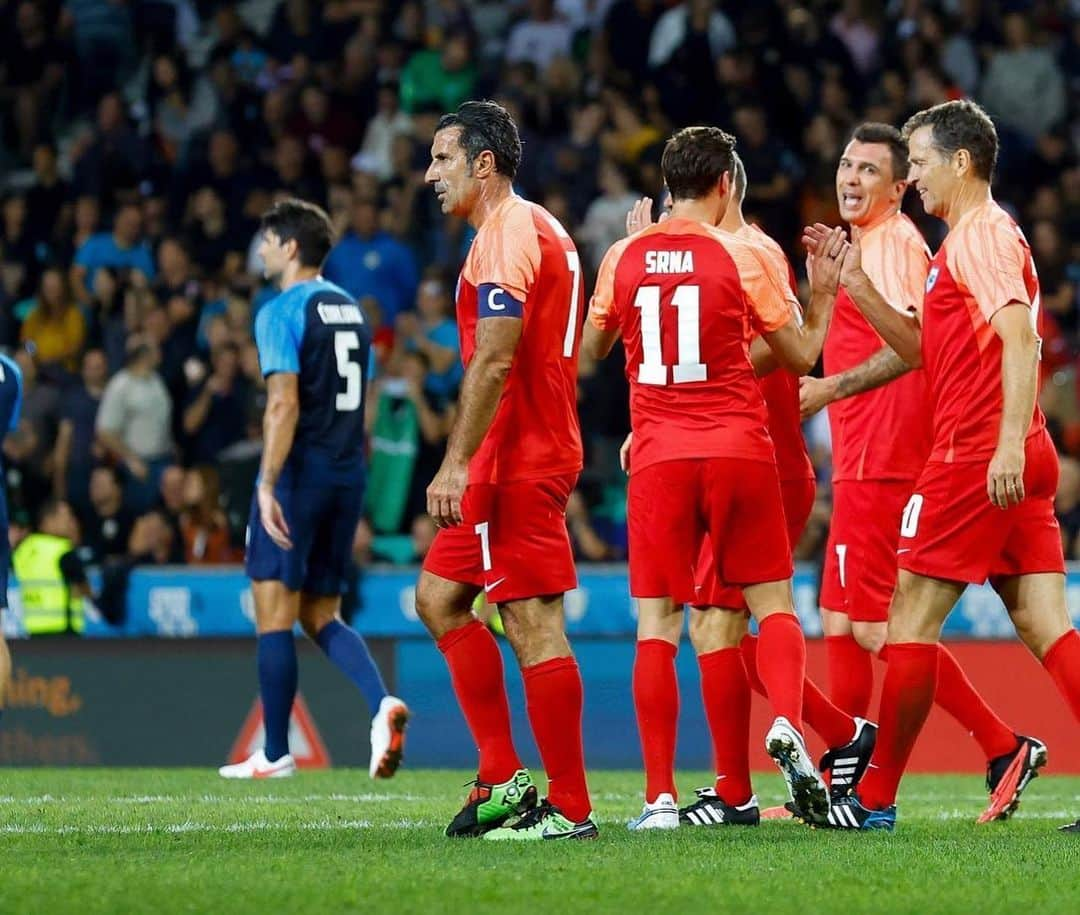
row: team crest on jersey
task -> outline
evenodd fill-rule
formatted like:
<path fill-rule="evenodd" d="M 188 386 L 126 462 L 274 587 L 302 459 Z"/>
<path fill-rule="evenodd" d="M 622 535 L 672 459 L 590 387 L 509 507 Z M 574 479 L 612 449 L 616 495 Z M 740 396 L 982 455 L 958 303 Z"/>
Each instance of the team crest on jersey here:
<path fill-rule="evenodd" d="M 927 277 L 925 289 L 926 293 L 928 293 L 933 289 L 939 274 L 939 268 L 935 266 L 931 268 Z"/>

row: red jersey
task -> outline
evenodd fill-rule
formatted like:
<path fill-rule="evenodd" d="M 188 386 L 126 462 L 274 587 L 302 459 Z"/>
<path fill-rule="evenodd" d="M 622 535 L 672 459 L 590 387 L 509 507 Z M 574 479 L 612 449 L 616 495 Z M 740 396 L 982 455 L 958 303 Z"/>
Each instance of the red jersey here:
<path fill-rule="evenodd" d="M 808 452 L 802 432 L 798 376 L 782 368 L 778 368 L 758 380 L 767 409 L 769 431 L 774 443 L 779 476 L 782 482 L 815 478 L 814 468 Z M 757 226 L 747 225 L 738 230 L 735 234 L 758 244 L 765 250 L 779 275 L 786 277 L 794 295 L 797 291 L 797 282 L 794 271 L 781 246 Z M 796 315 L 801 318 L 801 311 L 796 300 Z"/>
<path fill-rule="evenodd" d="M 456 307 L 463 364 L 468 368 L 475 351 L 478 316 L 478 289 L 483 286 L 494 303 L 496 293 L 505 292 L 522 304 L 523 330 L 494 420 L 469 466 L 469 483 L 501 483 L 577 473 L 582 469 L 582 447 L 577 409 L 577 370 L 583 296 L 579 255 L 568 233 L 546 209 L 511 195 L 492 212 L 478 231 L 463 266 L 456 293 Z M 491 305 L 491 309 L 506 309 L 506 303 Z"/>
<path fill-rule="evenodd" d="M 931 428 L 924 372 L 915 369 L 881 387 L 828 405 L 833 457 L 833 480 L 915 480 L 921 473 L 930 450 Z M 921 311 L 930 253 L 915 224 L 898 211 L 861 231 L 862 267 L 880 294 L 894 308 L 902 312 Z M 823 353 L 826 375 L 835 375 L 861 364 L 881 349 L 885 343 L 855 305 L 844 288 L 840 288 Z"/>
<path fill-rule="evenodd" d="M 749 359 L 747 315 L 755 332 L 773 332 L 792 320 L 792 291 L 777 277 L 762 246 L 684 218 L 671 218 L 615 243 L 603 259 L 590 309 L 590 320 L 603 331 L 621 327 L 630 389 L 633 436 L 631 464 L 635 472 L 662 461 L 691 458 L 730 457 L 775 463 L 775 451 L 767 429 L 767 411 Z"/>
<path fill-rule="evenodd" d="M 1036 271 L 1028 243 L 1013 219 L 991 199 L 965 214 L 947 236 L 931 265 L 926 284 L 922 334 L 923 363 L 929 384 L 933 419 L 933 447 L 929 460 L 941 463 L 987 461 L 996 450 L 1003 408 L 1001 377 L 1003 345 L 990 323 L 996 312 L 1013 302 L 1029 307 L 1033 327 L 1037 326 L 1040 295 Z M 1028 436 L 1040 433 L 1046 425 L 1044 415 L 1036 403 Z"/>

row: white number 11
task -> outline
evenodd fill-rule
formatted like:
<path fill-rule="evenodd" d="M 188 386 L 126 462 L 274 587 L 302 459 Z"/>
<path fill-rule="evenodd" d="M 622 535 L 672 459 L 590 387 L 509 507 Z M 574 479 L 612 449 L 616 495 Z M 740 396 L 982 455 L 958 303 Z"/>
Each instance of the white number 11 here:
<path fill-rule="evenodd" d="M 677 286 L 670 302 L 677 309 L 677 342 L 678 362 L 672 369 L 673 384 L 706 381 L 706 365 L 700 361 L 700 286 Z M 638 288 L 633 305 L 641 310 L 642 359 L 638 372 L 638 383 L 653 385 L 668 385 L 668 367 L 663 363 L 661 336 L 661 291 L 659 286 L 643 286 Z"/>

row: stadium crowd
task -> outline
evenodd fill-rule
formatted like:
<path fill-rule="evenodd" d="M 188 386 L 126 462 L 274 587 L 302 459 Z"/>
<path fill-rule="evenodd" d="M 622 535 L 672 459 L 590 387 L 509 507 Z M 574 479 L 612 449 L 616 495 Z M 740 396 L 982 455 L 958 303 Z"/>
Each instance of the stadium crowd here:
<path fill-rule="evenodd" d="M 254 313 L 270 296 L 255 255 L 257 218 L 274 200 L 293 195 L 324 205 L 341 235 L 323 273 L 361 301 L 377 328 L 368 422 L 371 435 L 367 519 L 356 536 L 355 555 L 408 563 L 424 554 L 434 533 L 423 493 L 443 454 L 461 374 L 453 301 L 456 274 L 472 237 L 467 225 L 443 217 L 423 178 L 437 116 L 469 98 L 492 97 L 508 107 L 520 126 L 526 150 L 517 190 L 546 207 L 571 230 L 588 271 L 625 231 L 625 215 L 640 194 L 659 196 L 659 152 L 673 128 L 700 121 L 734 131 L 750 178 L 745 214 L 782 242 L 798 264 L 797 236 L 804 223 L 838 223 L 834 169 L 852 126 L 865 118 L 899 125 L 914 111 L 951 98 L 974 97 L 995 117 L 1002 143 L 995 197 L 1015 213 L 1032 243 L 1043 291 L 1044 404 L 1063 458 L 1058 503 L 1068 558 L 1080 558 L 1080 98 L 1080 3 L 1056 2 L 764 0 L 750 4 L 709 0 L 542 0 L 491 2 L 395 0 L 0 0 L 6 30 L 0 42 L 0 344 L 12 351 L 25 377 L 23 419 L 2 446 L 13 523 L 26 529 L 49 499 L 68 500 L 80 522 L 83 543 L 98 561 L 220 563 L 239 559 L 259 454 L 264 390 L 251 330 Z M 625 481 L 617 451 L 629 424 L 621 359 L 581 366 L 580 401 L 587 465 L 568 517 L 579 559 L 602 560 L 625 556 Z M 805 427 L 821 483 L 830 476 L 827 422 L 822 412 Z M 824 485 L 799 555 L 820 554 L 828 522 L 829 486 Z M 944 231 L 909 195 L 906 208 L 935 248 Z"/>

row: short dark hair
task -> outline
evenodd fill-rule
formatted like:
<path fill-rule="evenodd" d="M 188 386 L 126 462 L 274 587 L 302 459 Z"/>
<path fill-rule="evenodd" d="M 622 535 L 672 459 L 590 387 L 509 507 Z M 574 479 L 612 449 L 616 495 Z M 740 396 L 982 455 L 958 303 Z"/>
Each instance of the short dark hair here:
<path fill-rule="evenodd" d="M 910 167 L 906 142 L 900 131 L 892 125 L 879 122 L 864 122 L 855 128 L 850 139 L 861 143 L 881 144 L 887 146 L 891 155 L 892 174 L 893 180 L 898 181 L 906 180 Z"/>
<path fill-rule="evenodd" d="M 744 200 L 747 188 L 748 181 L 745 166 L 741 158 L 734 150 L 732 153 L 732 193 L 736 201 L 740 204 Z"/>
<path fill-rule="evenodd" d="M 330 218 L 322 208 L 298 199 L 292 198 L 275 203 L 262 217 L 259 231 L 275 233 L 280 242 L 293 241 L 297 243 L 299 260 L 302 266 L 321 267 L 334 242 L 334 234 Z"/>
<path fill-rule="evenodd" d="M 459 144 L 465 151 L 467 161 L 471 166 L 482 152 L 489 151 L 494 155 L 496 172 L 511 179 L 515 178 L 522 159 L 522 145 L 517 126 L 506 108 L 493 101 L 468 101 L 459 106 L 455 112 L 444 114 L 438 122 L 436 132 L 453 127 L 460 128 Z"/>
<path fill-rule="evenodd" d="M 49 496 L 39 507 L 34 517 L 35 527 L 39 532 L 45 523 L 64 506 L 68 506 L 66 500 L 53 496 Z"/>
<path fill-rule="evenodd" d="M 732 171 L 735 138 L 718 127 L 695 126 L 681 129 L 666 142 L 660 163 L 664 179 L 671 193 L 673 201 L 699 199 L 707 195 L 724 174 Z"/>
<path fill-rule="evenodd" d="M 969 153 L 976 176 L 988 182 L 992 179 L 999 148 L 996 128 L 984 109 L 971 100 L 956 100 L 942 103 L 918 112 L 906 121 L 902 132 L 903 140 L 908 141 L 913 132 L 925 126 L 930 126 L 933 145 L 946 156 L 950 156 L 960 149 L 965 149 Z"/>

